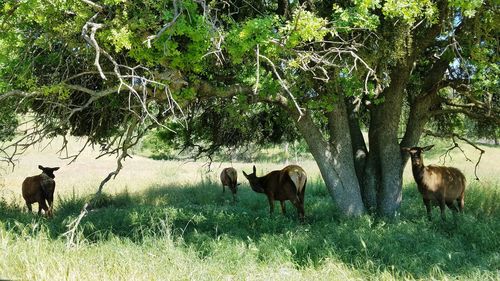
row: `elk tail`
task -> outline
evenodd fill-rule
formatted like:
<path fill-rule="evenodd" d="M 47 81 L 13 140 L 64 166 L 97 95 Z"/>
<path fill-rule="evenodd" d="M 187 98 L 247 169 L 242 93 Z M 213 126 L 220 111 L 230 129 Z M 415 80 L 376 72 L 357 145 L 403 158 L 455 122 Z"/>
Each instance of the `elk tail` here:
<path fill-rule="evenodd" d="M 294 183 L 297 190 L 297 193 L 300 193 L 304 187 L 306 180 L 307 179 L 305 174 L 300 172 L 301 171 L 291 171 L 290 173 L 289 171 L 289 176 L 293 183 Z"/>

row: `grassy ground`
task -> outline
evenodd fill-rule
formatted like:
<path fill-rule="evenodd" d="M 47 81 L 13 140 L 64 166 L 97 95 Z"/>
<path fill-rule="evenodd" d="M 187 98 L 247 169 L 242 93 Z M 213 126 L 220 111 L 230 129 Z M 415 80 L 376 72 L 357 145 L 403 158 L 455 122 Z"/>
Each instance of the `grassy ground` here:
<path fill-rule="evenodd" d="M 311 161 L 302 162 L 311 179 L 306 190 L 306 224 L 297 223 L 295 208 L 287 202 L 288 213 L 283 217 L 279 212 L 269 218 L 267 201 L 264 195 L 253 193 L 240 173 L 239 203 L 232 204 L 230 192 L 223 193 L 217 179 L 219 173 L 228 163 L 213 163 L 209 172 L 205 163 L 184 163 L 172 161 L 155 161 L 140 157 L 129 159 L 120 175 L 106 187 L 106 194 L 100 198 L 99 207 L 82 220 L 76 247 L 67 248 L 64 233 L 69 222 L 77 216 L 81 207 L 100 182 L 114 167 L 114 158 L 92 159 L 97 155 L 87 150 L 75 164 L 67 166 L 50 151 L 32 153 L 22 158 L 14 172 L 4 169 L 0 200 L 0 279 L 43 280 L 345 280 L 443 279 L 474 280 L 500 280 L 500 227 L 498 166 L 500 149 L 488 147 L 479 171 L 480 182 L 474 180 L 474 163 L 466 162 L 459 153 L 452 154 L 453 160 L 446 162 L 462 169 L 470 182 L 466 193 L 465 214 L 455 217 L 447 210 L 448 221 L 440 222 L 437 208 L 433 209 L 434 221 L 428 222 L 425 217 L 425 210 L 408 168 L 405 172 L 403 203 L 399 220 L 389 223 L 369 216 L 353 219 L 345 219 L 337 213 L 329 195 L 319 177 L 317 166 Z M 21 199 L 20 184 L 25 176 L 39 173 L 36 168 L 38 164 L 63 167 L 56 173 L 57 186 L 55 216 L 50 220 L 27 213 Z M 257 163 L 258 173 L 281 167 L 284 163 Z M 252 171 L 250 163 L 232 163 L 237 170 Z M 425 163 L 438 163 L 441 149 L 437 149 Z M 472 151 L 465 151 L 472 157 Z"/>

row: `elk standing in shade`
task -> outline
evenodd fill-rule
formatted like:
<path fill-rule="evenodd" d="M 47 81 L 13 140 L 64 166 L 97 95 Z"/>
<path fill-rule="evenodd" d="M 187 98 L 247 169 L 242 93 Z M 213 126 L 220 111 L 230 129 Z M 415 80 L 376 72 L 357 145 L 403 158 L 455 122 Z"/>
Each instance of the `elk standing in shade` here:
<path fill-rule="evenodd" d="M 424 166 L 422 155 L 422 152 L 430 150 L 434 145 L 423 147 L 402 148 L 401 150 L 409 153 L 411 157 L 413 175 L 418 187 L 419 192 L 422 194 L 423 200 L 427 210 L 428 219 L 431 220 L 431 201 L 437 202 L 441 211 L 441 217 L 444 221 L 445 219 L 444 209 L 446 204 L 452 211 L 463 211 L 464 205 L 464 194 L 466 182 L 465 176 L 457 169 L 453 167 L 435 166 Z M 458 207 L 454 204 L 455 199 L 457 201 Z"/>
<path fill-rule="evenodd" d="M 59 167 L 52 168 L 44 167 L 40 165 L 37 167 L 42 170 L 41 174 L 36 176 L 28 177 L 25 179 L 22 185 L 22 194 L 27 206 L 29 211 L 32 212 L 32 208 L 31 204 L 37 202 L 39 207 L 38 213 L 40 216 L 42 208 L 47 215 L 47 216 L 51 217 L 53 212 L 53 197 L 55 186 L 54 176 L 53 172 L 59 169 Z"/>
<path fill-rule="evenodd" d="M 234 168 L 230 167 L 223 169 L 222 173 L 221 171 L 220 179 L 222 183 L 223 188 L 223 192 L 225 192 L 225 186 L 228 186 L 232 193 L 233 197 L 233 201 L 235 202 L 237 201 L 236 196 L 238 183 L 237 182 L 237 172 Z"/>
<path fill-rule="evenodd" d="M 274 213 L 274 201 L 276 200 L 280 201 L 281 205 L 282 213 L 286 214 L 285 201 L 287 200 L 291 201 L 298 211 L 299 220 L 304 220 L 304 197 L 307 180 L 307 176 L 304 170 L 300 166 L 294 165 L 289 165 L 282 169 L 273 171 L 262 177 L 256 177 L 256 167 L 253 165 L 253 173 L 249 174 L 243 173 L 248 180 L 252 189 L 253 190 L 258 193 L 265 193 L 268 199 L 270 208 L 270 214 Z"/>

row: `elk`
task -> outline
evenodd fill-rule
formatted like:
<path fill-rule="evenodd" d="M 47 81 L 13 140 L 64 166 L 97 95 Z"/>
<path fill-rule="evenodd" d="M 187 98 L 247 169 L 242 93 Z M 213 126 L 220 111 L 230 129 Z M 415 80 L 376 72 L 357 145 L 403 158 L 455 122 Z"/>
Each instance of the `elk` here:
<path fill-rule="evenodd" d="M 413 175 L 419 190 L 423 198 L 423 202 L 426 207 L 428 219 L 431 220 L 431 201 L 438 204 L 440 208 L 442 220 L 445 220 L 445 204 L 452 210 L 458 212 L 462 212 L 464 207 L 464 194 L 466 182 L 465 177 L 461 171 L 453 167 L 435 166 L 424 166 L 422 153 L 431 149 L 434 145 L 424 147 L 415 147 L 409 148 L 403 147 L 402 151 L 409 153 L 411 158 Z M 454 205 L 456 199 L 458 207 Z"/>
<path fill-rule="evenodd" d="M 32 208 L 31 204 L 37 202 L 39 207 L 38 214 L 40 216 L 42 208 L 49 218 L 52 216 L 53 204 L 53 197 L 55 186 L 54 176 L 53 172 L 59 169 L 59 167 L 52 168 L 46 167 L 39 165 L 38 168 L 43 172 L 39 175 L 28 177 L 23 181 L 22 186 L 22 194 L 25 201 L 28 209 L 31 214 Z M 49 207 L 46 206 L 48 202 Z"/>
<path fill-rule="evenodd" d="M 285 166 L 282 170 L 276 170 L 271 172 L 264 176 L 260 177 L 256 177 L 256 168 L 254 164 L 252 174 L 247 174 L 243 171 L 244 176 L 247 178 L 253 191 L 260 193 L 264 193 L 268 198 L 270 210 L 270 215 L 272 215 L 274 211 L 274 201 L 276 200 L 280 201 L 282 213 L 286 215 L 285 201 L 289 199 L 298 211 L 299 220 L 304 220 L 304 197 L 307 180 L 307 176 L 304 170 L 300 166 L 294 165 Z"/>
<path fill-rule="evenodd" d="M 239 185 L 237 182 L 237 172 L 234 168 L 230 167 L 224 169 L 223 170 L 220 175 L 220 179 L 222 183 L 223 191 L 224 193 L 225 191 L 225 186 L 228 186 L 232 193 L 233 197 L 233 201 L 236 201 L 237 186 Z"/>

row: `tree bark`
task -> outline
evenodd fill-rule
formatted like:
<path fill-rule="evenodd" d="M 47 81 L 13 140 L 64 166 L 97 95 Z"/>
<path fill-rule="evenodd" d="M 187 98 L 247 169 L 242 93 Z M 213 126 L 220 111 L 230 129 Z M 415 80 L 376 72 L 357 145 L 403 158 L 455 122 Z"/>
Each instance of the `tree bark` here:
<path fill-rule="evenodd" d="M 352 148 L 354 164 L 357 178 L 361 188 L 361 194 L 364 205 L 367 210 L 372 211 L 376 208 L 376 193 L 374 188 L 367 189 L 368 185 L 374 187 L 376 183 L 364 184 L 365 181 L 371 181 L 376 179 L 376 175 L 375 171 L 371 171 L 367 175 L 365 168 L 367 164 L 368 151 L 360 126 L 359 120 L 355 111 L 355 107 L 349 99 L 344 100 L 347 108 L 349 127 L 349 131 L 351 139 Z"/>
<path fill-rule="evenodd" d="M 439 87 L 440 80 L 441 82 L 450 63 L 449 59 L 442 59 L 433 64 L 429 70 L 426 78 L 423 84 L 422 93 L 410 101 L 410 110 L 404 136 L 400 144 L 400 147 L 412 147 L 417 145 L 424 129 L 431 116 L 430 112 L 432 108 L 437 106 L 441 102 L 438 95 Z M 409 158 L 409 153 L 402 153 L 402 167 L 404 168 Z"/>
<path fill-rule="evenodd" d="M 288 19 L 290 16 L 289 4 L 289 0 L 279 0 L 278 3 L 278 7 L 276 11 L 278 15 L 282 15 L 284 18 Z"/>
<path fill-rule="evenodd" d="M 373 208 L 374 203 L 380 216 L 392 217 L 396 216 L 402 200 L 402 172 L 408 156 L 401 153 L 398 135 L 403 102 L 413 64 L 416 60 L 435 39 L 440 32 L 448 11 L 444 1 L 439 4 L 440 22 L 430 27 L 422 26 L 415 31 L 413 50 L 392 69 L 390 75 L 390 85 L 382 93 L 383 103 L 374 106 L 370 112 L 369 145 L 369 151 L 365 165 L 363 183 L 363 197 L 368 208 Z M 428 119 L 425 113 L 434 102 L 437 95 L 430 95 L 411 107 L 406 132 L 400 145 L 416 144 Z M 437 88 L 437 84 L 440 80 L 436 79 L 448 64 L 444 62 L 433 65 L 431 70 L 432 74 L 424 82 L 424 88 L 426 92 Z M 376 203 L 372 202 L 376 196 Z"/>
<path fill-rule="evenodd" d="M 345 133 L 348 129 L 347 112 L 343 103 L 338 103 L 334 111 L 327 114 L 330 121 L 330 132 L 332 142 L 327 142 L 321 132 L 313 121 L 309 111 L 303 116 L 299 118 L 299 115 L 294 108 L 289 108 L 292 117 L 296 121 L 296 125 L 300 133 L 304 138 L 319 168 L 325 184 L 337 206 L 342 213 L 348 216 L 358 216 L 364 214 L 365 210 L 361 196 L 359 183 L 356 176 L 352 154 L 350 135 Z"/>
<path fill-rule="evenodd" d="M 390 76 L 392 84 L 383 91 L 381 95 L 385 101 L 372 109 L 370 117 L 369 142 L 370 147 L 365 177 L 375 177 L 375 179 L 369 179 L 364 183 L 369 185 L 364 189 L 372 193 L 374 188 L 377 192 L 377 212 L 381 215 L 387 217 L 392 217 L 396 216 L 401 204 L 402 196 L 402 172 L 400 148 L 398 140 L 398 131 L 404 95 L 404 90 L 408 81 L 411 68 L 407 60 L 398 64 L 392 71 Z"/>

